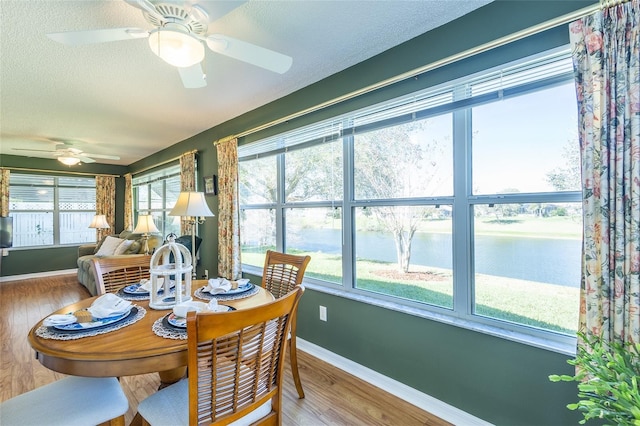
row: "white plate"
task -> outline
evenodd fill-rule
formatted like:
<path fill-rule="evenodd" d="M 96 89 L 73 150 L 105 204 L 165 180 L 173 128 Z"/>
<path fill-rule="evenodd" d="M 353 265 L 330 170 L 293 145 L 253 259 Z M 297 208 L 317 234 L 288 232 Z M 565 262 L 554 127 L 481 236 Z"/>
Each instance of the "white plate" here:
<path fill-rule="evenodd" d="M 209 292 L 206 290 L 207 286 L 202 287 L 203 291 L 214 296 L 218 296 L 229 295 L 239 294 L 250 290 L 254 288 L 255 287 L 253 283 L 248 282 L 248 283 L 241 285 L 240 285 L 235 289 L 231 289 L 225 292 L 217 293 L 214 294 Z"/>
<path fill-rule="evenodd" d="M 186 328 L 186 318 L 176 316 L 172 311 L 167 317 L 167 322 L 171 325 L 175 327 L 182 328 Z M 214 311 L 205 311 L 208 312 L 214 312 L 218 313 L 231 311 L 236 309 L 226 305 L 218 305 Z"/>

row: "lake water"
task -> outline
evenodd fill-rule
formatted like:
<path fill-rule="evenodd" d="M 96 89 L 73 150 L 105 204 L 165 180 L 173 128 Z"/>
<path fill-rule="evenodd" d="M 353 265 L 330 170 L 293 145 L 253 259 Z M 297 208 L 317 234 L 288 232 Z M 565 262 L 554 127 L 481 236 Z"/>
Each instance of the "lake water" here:
<path fill-rule="evenodd" d="M 581 240 L 541 238 L 530 238 L 499 236 L 480 236 L 475 237 L 475 273 L 576 287 L 580 285 Z M 434 233 L 417 233 L 412 240 L 411 264 L 429 266 L 448 269 L 452 268 L 452 250 L 451 235 Z M 395 243 L 389 235 L 362 232 L 357 234 L 356 245 L 356 256 L 360 258 L 390 262 L 396 262 Z M 309 252 L 317 251 L 337 255 L 341 252 L 341 236 L 339 230 L 327 229 L 304 229 L 304 238 L 292 238 L 289 245 Z"/>

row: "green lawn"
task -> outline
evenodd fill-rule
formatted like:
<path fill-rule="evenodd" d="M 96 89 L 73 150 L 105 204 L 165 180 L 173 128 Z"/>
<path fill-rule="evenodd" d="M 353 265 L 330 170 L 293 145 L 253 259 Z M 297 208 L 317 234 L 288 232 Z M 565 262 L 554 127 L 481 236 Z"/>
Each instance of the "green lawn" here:
<path fill-rule="evenodd" d="M 579 290 L 575 288 L 495 276 L 479 275 L 476 278 L 476 314 L 487 316 L 539 328 L 572 334 L 577 330 Z M 451 271 L 428 267 L 412 266 L 406 276 L 399 274 L 395 263 L 375 262 L 358 260 L 357 267 L 358 282 L 357 288 L 452 309 L 453 305 Z M 312 258 L 305 275 L 341 284 L 341 277 L 336 271 L 341 271 L 341 257 L 320 253 L 308 253 Z M 242 256 L 243 262 L 255 265 L 263 265 L 264 254 L 243 252 Z"/>

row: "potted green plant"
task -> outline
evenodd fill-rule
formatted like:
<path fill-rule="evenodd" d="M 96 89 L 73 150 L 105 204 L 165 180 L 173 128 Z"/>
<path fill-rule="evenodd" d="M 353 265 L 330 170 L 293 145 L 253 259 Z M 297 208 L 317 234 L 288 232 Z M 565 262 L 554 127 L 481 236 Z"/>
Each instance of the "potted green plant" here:
<path fill-rule="evenodd" d="M 601 419 L 616 425 L 631 425 L 640 426 L 640 344 L 604 343 L 602 338 L 597 336 L 589 337 L 582 333 L 578 333 L 578 337 L 584 341 L 585 345 L 580 345 L 575 359 L 567 360 L 568 364 L 576 366 L 576 372 L 575 376 L 563 375 L 549 375 L 551 382 L 568 381 L 578 382 L 578 402 L 566 406 L 571 410 L 578 410 L 582 412 L 584 419 L 579 422 L 583 424 L 590 419 Z"/>

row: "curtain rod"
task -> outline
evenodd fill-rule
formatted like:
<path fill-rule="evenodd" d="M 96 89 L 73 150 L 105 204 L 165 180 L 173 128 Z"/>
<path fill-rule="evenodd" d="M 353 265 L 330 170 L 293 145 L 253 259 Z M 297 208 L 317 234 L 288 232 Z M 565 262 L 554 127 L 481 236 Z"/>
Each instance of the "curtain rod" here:
<path fill-rule="evenodd" d="M 163 161 L 136 171 L 134 172 L 129 173 L 131 174 L 139 174 L 157 167 L 162 166 L 180 159 L 183 155 L 190 154 L 197 154 L 199 150 L 195 149 L 194 150 L 188 151 L 180 155 Z"/>
<path fill-rule="evenodd" d="M 379 82 L 311 107 L 272 121 L 235 135 L 235 137 L 243 137 L 323 109 L 405 80 L 435 69 L 490 50 L 524 38 L 561 25 L 569 23 L 608 7 L 624 3 L 631 0 L 600 0 L 600 2 L 522 30 L 450 56 Z"/>
<path fill-rule="evenodd" d="M 219 139 L 213 143 L 214 145 L 215 146 L 228 142 L 238 137 L 239 136 L 231 135 L 223 138 Z"/>
<path fill-rule="evenodd" d="M 109 174 L 99 173 L 77 172 L 73 171 L 64 171 L 41 169 L 26 168 L 16 167 L 0 167 L 6 169 L 20 171 L 28 171 L 46 173 L 50 174 L 57 173 L 74 175 L 91 176 L 93 177 L 98 176 L 116 177 L 120 177 L 120 175 Z"/>

